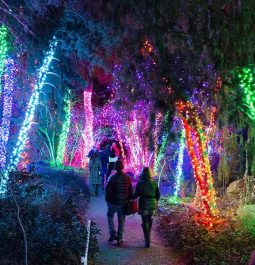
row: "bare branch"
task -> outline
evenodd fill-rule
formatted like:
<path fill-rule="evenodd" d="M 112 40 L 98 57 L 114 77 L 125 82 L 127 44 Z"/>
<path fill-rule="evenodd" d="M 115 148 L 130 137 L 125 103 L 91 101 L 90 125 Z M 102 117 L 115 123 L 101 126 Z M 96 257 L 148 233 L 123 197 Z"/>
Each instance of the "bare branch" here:
<path fill-rule="evenodd" d="M 26 232 L 22 223 L 22 221 L 20 217 L 20 207 L 15 196 L 14 195 L 12 189 L 10 189 L 10 192 L 12 196 L 17 207 L 17 218 L 22 231 L 25 245 L 25 264 L 28 265 L 28 246 Z"/>
<path fill-rule="evenodd" d="M 14 18 L 22 25 L 25 30 L 34 36 L 34 34 L 23 21 L 22 22 L 18 15 L 13 14 L 11 11 L 11 9 L 7 3 L 3 0 L 0 1 L 5 5 L 7 9 L 0 7 L 0 9 L 10 15 Z"/>

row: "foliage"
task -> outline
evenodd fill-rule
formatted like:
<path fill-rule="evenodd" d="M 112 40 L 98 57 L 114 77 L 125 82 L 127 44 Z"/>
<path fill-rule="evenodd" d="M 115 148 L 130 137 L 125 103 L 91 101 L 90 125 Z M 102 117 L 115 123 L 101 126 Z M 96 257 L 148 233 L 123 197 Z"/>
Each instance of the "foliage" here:
<path fill-rule="evenodd" d="M 188 261 L 187 264 L 192 265 L 216 265 L 221 264 L 246 265 L 251 253 L 255 249 L 254 238 L 254 234 L 251 234 L 240 222 L 229 219 L 225 222 L 220 224 L 215 223 L 213 228 L 207 229 L 202 225 L 197 224 L 194 219 L 197 213 L 181 206 L 172 206 L 169 213 L 164 213 L 161 215 L 159 220 L 160 224 L 159 229 L 166 239 L 169 245 L 170 246 L 176 249 L 181 249 L 186 253 Z"/>
<path fill-rule="evenodd" d="M 58 185 L 53 185 L 56 180 L 52 181 L 50 177 L 33 175 L 29 175 L 23 172 L 15 172 L 12 174 L 13 180 L 10 186 L 10 191 L 6 197 L 0 201 L 0 229 L 1 233 L 0 252 L 0 263 L 4 265 L 10 264 L 22 264 L 25 256 L 24 249 L 24 240 L 22 232 L 17 219 L 17 208 L 14 202 L 13 196 L 15 197 L 20 208 L 20 217 L 25 230 L 28 246 L 28 263 L 37 265 L 44 264 L 50 264 L 54 265 L 61 264 L 80 264 L 80 258 L 84 255 L 86 239 L 87 235 L 86 224 L 84 217 L 85 212 L 78 212 L 77 204 L 81 199 L 85 205 L 86 203 L 85 199 L 88 195 L 88 188 L 79 180 L 79 187 L 72 187 L 72 183 L 65 178 L 60 176 L 60 181 Z M 97 249 L 96 235 L 99 232 L 93 223 L 92 227 L 91 238 L 89 249 L 89 259 L 92 261 Z M 61 185 L 64 189 L 60 189 Z"/>

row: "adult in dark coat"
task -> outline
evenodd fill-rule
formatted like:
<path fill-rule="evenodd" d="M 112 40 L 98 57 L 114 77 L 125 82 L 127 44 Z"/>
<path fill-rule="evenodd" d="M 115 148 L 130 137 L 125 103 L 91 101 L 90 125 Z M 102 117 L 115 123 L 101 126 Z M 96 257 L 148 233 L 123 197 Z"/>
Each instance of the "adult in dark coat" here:
<path fill-rule="evenodd" d="M 100 146 L 100 148 L 98 156 L 101 162 L 102 166 L 101 174 L 102 184 L 102 189 L 104 189 L 104 184 L 105 178 L 107 171 L 107 167 L 108 161 L 109 159 L 103 146 Z"/>
<path fill-rule="evenodd" d="M 98 189 L 101 183 L 101 179 L 100 172 L 101 172 L 102 166 L 100 159 L 98 157 L 98 153 L 99 152 L 95 151 L 92 158 L 90 159 L 89 164 L 89 169 L 90 173 L 89 178 L 89 182 L 91 189 L 92 195 L 97 196 L 98 194 Z"/>
<path fill-rule="evenodd" d="M 112 170 L 114 170 L 114 167 L 115 163 L 118 159 L 118 157 L 113 149 L 112 149 L 109 155 L 109 159 L 108 162 L 109 160 L 107 171 L 106 180 L 106 182 L 111 174 Z"/>
<path fill-rule="evenodd" d="M 106 191 L 105 198 L 107 203 L 108 209 L 107 214 L 109 231 L 110 235 L 109 242 L 117 240 L 117 246 L 121 246 L 123 243 L 123 235 L 125 219 L 124 210 L 124 206 L 133 193 L 131 180 L 128 175 L 123 172 L 123 164 L 119 159 L 115 164 L 115 170 L 117 171 L 115 174 L 111 175 L 107 183 L 106 187 Z M 116 212 L 118 216 L 118 230 L 117 235 L 114 227 L 114 223 L 113 219 Z"/>
<path fill-rule="evenodd" d="M 142 226 L 144 234 L 145 240 L 145 246 L 149 248 L 150 246 L 150 236 L 153 219 L 152 221 L 152 215 L 154 215 L 156 211 L 156 209 L 157 203 L 160 197 L 160 194 L 159 189 L 156 182 L 151 179 L 152 175 L 151 171 L 148 167 L 144 167 L 141 174 L 140 175 L 140 180 L 137 185 L 136 188 L 134 195 L 133 194 L 132 199 L 135 199 L 139 197 L 139 212 L 137 212 L 141 215 L 142 221 Z"/>
<path fill-rule="evenodd" d="M 98 151 L 97 150 L 96 146 L 93 146 L 91 150 L 89 152 L 87 156 L 87 157 L 91 159 L 93 156 L 94 152 Z"/>

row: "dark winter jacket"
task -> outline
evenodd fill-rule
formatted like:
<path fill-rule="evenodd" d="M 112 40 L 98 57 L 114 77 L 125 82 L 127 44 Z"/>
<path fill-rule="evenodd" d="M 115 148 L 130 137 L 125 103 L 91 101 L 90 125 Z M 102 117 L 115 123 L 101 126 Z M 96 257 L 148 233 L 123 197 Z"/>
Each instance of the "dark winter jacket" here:
<path fill-rule="evenodd" d="M 91 158 L 89 162 L 89 173 L 90 171 L 89 179 L 89 183 L 92 184 L 101 184 L 102 180 L 101 182 L 100 172 L 102 168 L 102 166 L 101 162 L 99 158 L 94 158 L 96 159 Z"/>
<path fill-rule="evenodd" d="M 157 201 L 159 200 L 160 196 L 159 188 L 155 182 L 149 178 L 147 178 L 140 180 L 137 185 L 135 192 L 132 198 L 135 199 L 139 197 L 139 214 L 144 215 L 152 215 L 155 213 Z"/>
<path fill-rule="evenodd" d="M 102 168 L 107 169 L 108 158 L 105 151 L 104 150 L 100 150 L 98 156 L 102 164 Z"/>
<path fill-rule="evenodd" d="M 109 179 L 106 186 L 106 194 L 105 196 L 106 202 L 116 205 L 124 205 L 128 200 L 133 193 L 131 180 L 129 176 L 121 171 L 119 171 L 112 175 Z"/>

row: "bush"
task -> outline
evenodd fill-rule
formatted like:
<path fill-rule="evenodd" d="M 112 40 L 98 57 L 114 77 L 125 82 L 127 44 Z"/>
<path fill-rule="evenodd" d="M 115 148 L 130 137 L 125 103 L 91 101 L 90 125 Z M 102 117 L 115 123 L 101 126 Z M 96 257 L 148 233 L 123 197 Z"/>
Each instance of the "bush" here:
<path fill-rule="evenodd" d="M 87 227 L 84 213 L 78 213 L 77 203 L 83 201 L 86 207 L 86 197 L 88 200 L 88 189 L 84 182 L 80 181 L 77 187 L 68 185 L 67 179 L 63 177 L 61 181 L 65 188 L 60 189 L 60 185 L 50 185 L 51 182 L 49 176 L 45 179 L 35 175 L 29 175 L 23 172 L 16 172 L 11 175 L 13 180 L 10 186 L 10 191 L 8 191 L 7 196 L 0 201 L 0 265 L 16 265 L 25 264 L 25 247 L 23 234 L 17 218 L 17 208 L 14 198 L 15 196 L 20 208 L 20 217 L 26 233 L 28 248 L 28 260 L 30 265 L 41 265 L 45 264 L 58 265 L 76 265 L 81 264 L 81 258 L 84 254 L 87 237 Z M 96 236 L 99 232 L 93 223 L 92 223 L 89 250 L 89 258 L 91 263 L 93 263 L 94 256 L 99 248 L 96 240 Z M 73 192 L 79 190 L 76 195 Z"/>
<path fill-rule="evenodd" d="M 170 212 L 162 214 L 159 219 L 160 225 L 159 227 L 160 231 L 167 241 L 170 246 L 176 249 L 184 250 L 187 256 L 187 265 L 222 265 L 226 264 L 237 265 L 247 264 L 251 253 L 255 248 L 255 236 L 245 229 L 241 222 L 230 220 L 221 224 L 217 224 L 213 227 L 209 229 L 202 225 L 200 225 L 195 221 L 197 213 L 189 210 L 181 206 L 173 206 L 170 211 Z"/>

